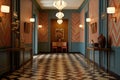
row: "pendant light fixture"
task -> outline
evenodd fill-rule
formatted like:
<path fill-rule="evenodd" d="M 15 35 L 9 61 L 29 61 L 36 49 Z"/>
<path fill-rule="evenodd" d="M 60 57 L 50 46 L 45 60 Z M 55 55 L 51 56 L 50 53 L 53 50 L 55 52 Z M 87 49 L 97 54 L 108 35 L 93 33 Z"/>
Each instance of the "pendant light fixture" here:
<path fill-rule="evenodd" d="M 63 22 L 63 20 L 62 19 L 58 19 L 57 22 L 58 24 L 62 24 Z"/>
<path fill-rule="evenodd" d="M 64 17 L 64 13 L 63 13 L 60 11 L 56 13 L 56 16 L 58 19 L 62 19 Z"/>
<path fill-rule="evenodd" d="M 57 22 L 58 24 L 62 24 L 63 22 L 62 18 L 64 17 L 64 13 L 62 12 L 61 12 L 63 9 L 64 8 L 68 5 L 67 4 L 65 1 L 61 0 L 58 0 L 53 2 L 53 6 L 57 8 L 59 11 L 59 12 L 56 13 L 56 17 L 58 18 Z"/>
<path fill-rule="evenodd" d="M 59 1 L 54 1 L 53 4 L 53 6 L 57 8 L 57 9 L 61 11 L 61 10 L 67 6 L 67 3 L 66 2 L 62 0 L 57 0 Z"/>

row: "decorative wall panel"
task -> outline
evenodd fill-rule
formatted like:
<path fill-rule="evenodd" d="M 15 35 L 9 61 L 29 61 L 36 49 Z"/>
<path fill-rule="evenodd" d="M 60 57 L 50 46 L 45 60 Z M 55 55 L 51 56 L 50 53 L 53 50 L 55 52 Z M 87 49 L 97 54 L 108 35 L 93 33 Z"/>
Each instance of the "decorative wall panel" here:
<path fill-rule="evenodd" d="M 84 37 L 85 33 L 84 35 L 85 31 L 84 33 L 85 29 L 85 24 L 84 26 L 85 22 L 84 23 L 85 19 L 85 13 L 83 9 L 80 13 L 80 23 L 82 26 L 82 28 L 80 30 L 80 42 L 84 42 L 85 35 Z"/>
<path fill-rule="evenodd" d="M 0 23 L 0 49 L 2 47 L 6 48 L 4 47 L 8 47 L 11 46 L 11 25 L 10 27 L 11 23 L 10 24 L 11 20 L 10 13 L 2 13 L 0 10 L 0 16 L 2 17 L 2 21 Z M 10 0 L 1 0 L 0 2 L 0 6 L 3 4 L 5 4 L 9 6 L 10 6 Z"/>
<path fill-rule="evenodd" d="M 42 28 L 39 28 L 38 33 L 38 41 L 41 42 L 48 42 L 48 13 L 40 13 L 39 16 L 39 22 L 38 22 L 41 26 L 42 24 Z"/>
<path fill-rule="evenodd" d="M 109 38 L 110 36 L 112 46 L 116 46 L 116 47 L 120 46 L 120 0 L 110 0 L 109 5 L 110 6 L 115 6 L 116 10 L 115 14 L 111 15 L 109 15 L 108 23 L 109 25 L 108 24 L 109 32 Z M 112 18 L 112 16 L 116 17 L 116 22 L 112 20 L 111 16 Z"/>
<path fill-rule="evenodd" d="M 72 42 L 80 42 L 80 30 L 79 26 L 80 22 L 80 14 L 78 13 L 72 13 Z"/>

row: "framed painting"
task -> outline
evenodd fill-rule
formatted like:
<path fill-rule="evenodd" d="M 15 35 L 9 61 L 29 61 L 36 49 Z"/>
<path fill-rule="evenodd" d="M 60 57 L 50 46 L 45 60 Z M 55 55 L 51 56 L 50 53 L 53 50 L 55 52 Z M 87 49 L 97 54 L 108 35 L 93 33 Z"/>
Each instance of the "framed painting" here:
<path fill-rule="evenodd" d="M 55 32 L 55 37 L 58 42 L 59 39 L 62 40 L 64 39 L 64 29 L 56 29 Z"/>
<path fill-rule="evenodd" d="M 91 24 L 91 29 L 92 33 L 96 33 L 97 31 L 97 22 Z"/>
<path fill-rule="evenodd" d="M 26 22 L 24 22 L 24 31 L 25 33 L 29 33 L 30 31 L 30 23 Z"/>

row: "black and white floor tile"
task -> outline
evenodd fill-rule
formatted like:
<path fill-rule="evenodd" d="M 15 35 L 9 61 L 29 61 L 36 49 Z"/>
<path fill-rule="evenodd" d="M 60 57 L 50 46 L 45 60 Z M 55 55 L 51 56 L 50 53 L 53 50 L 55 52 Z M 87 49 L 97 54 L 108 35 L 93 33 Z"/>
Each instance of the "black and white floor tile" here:
<path fill-rule="evenodd" d="M 3 77 L 1 80 L 118 80 L 113 76 L 100 69 L 91 67 L 89 65 L 89 68 L 85 60 L 85 59 L 81 54 L 75 53 L 71 54 L 73 53 L 68 54 L 70 53 L 53 53 L 51 54 L 41 54 L 36 56 L 33 60 L 32 65 L 31 64 L 31 63 L 26 64 L 24 67 L 24 68 L 19 69 L 12 73 Z"/>

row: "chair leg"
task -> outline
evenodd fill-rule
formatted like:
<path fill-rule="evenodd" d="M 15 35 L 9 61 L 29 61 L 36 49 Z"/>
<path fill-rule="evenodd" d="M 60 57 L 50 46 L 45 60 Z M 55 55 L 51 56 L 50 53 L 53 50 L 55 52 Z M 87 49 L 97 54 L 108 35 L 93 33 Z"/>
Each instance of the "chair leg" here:
<path fill-rule="evenodd" d="M 62 52 L 66 51 L 65 48 L 62 48 Z"/>
<path fill-rule="evenodd" d="M 63 52 L 64 50 L 62 47 L 61 51 Z"/>
<path fill-rule="evenodd" d="M 65 48 L 65 52 L 67 52 L 67 48 Z"/>
<path fill-rule="evenodd" d="M 57 47 L 56 49 L 56 54 L 57 52 Z"/>
<path fill-rule="evenodd" d="M 57 48 L 53 48 L 52 51 L 53 52 L 57 52 Z"/>

